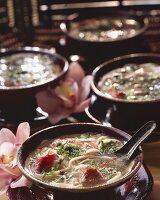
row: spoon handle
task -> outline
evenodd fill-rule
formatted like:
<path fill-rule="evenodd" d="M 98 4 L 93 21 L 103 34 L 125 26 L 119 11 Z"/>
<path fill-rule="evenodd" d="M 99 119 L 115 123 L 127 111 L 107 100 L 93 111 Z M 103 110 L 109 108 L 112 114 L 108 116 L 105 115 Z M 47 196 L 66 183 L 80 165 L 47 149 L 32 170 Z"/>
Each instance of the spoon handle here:
<path fill-rule="evenodd" d="M 154 121 L 150 121 L 148 122 L 141 127 L 132 137 L 119 151 L 118 153 L 126 154 L 128 158 L 129 159 L 130 159 L 132 155 L 138 146 L 149 136 L 156 127 L 156 123 Z"/>

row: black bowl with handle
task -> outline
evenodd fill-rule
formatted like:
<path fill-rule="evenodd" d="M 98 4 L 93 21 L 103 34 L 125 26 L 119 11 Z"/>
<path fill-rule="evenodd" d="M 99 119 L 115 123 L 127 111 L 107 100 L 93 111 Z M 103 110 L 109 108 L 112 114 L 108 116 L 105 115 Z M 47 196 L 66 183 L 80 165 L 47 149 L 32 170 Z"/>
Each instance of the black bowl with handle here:
<path fill-rule="evenodd" d="M 128 100 L 121 98 L 116 98 L 106 95 L 98 88 L 98 84 L 102 77 L 106 74 L 115 69 L 120 68 L 128 64 L 138 64 L 151 63 L 156 64 L 157 68 L 160 64 L 160 55 L 156 54 L 146 53 L 140 53 L 138 54 L 131 54 L 115 58 L 108 61 L 98 66 L 93 72 L 93 80 L 91 84 L 92 92 L 91 103 L 90 107 L 86 110 L 87 115 L 94 121 L 102 121 L 105 123 L 107 123 L 123 130 L 128 130 L 133 131 L 143 124 L 147 121 L 152 120 L 152 119 L 156 121 L 159 128 L 160 113 L 158 111 L 160 104 L 160 98 L 144 100 Z"/>
<path fill-rule="evenodd" d="M 68 63 L 66 59 L 60 55 L 47 49 L 43 49 L 36 47 L 21 47 L 23 48 L 11 49 L 2 49 L 0 52 L 0 59 L 1 73 L 0 75 L 2 79 L 0 89 L 0 119 L 8 121 L 18 121 L 31 120 L 35 117 L 36 113 L 37 104 L 36 103 L 35 94 L 39 91 L 46 89 L 48 87 L 55 87 L 65 76 L 68 70 Z M 27 64 L 31 70 L 32 68 L 31 72 L 33 76 L 37 73 L 39 73 L 36 68 L 38 68 L 38 63 L 40 66 L 39 70 L 44 70 L 47 66 L 47 61 L 49 63 L 49 70 L 54 71 L 57 66 L 59 71 L 56 75 L 50 76 L 49 78 L 43 79 L 39 76 L 39 80 L 34 82 L 30 84 L 20 85 L 10 85 L 10 81 L 20 81 L 17 73 L 24 73 L 22 74 L 28 73 Z M 48 60 L 45 62 L 39 64 L 39 61 L 41 62 L 41 58 Z M 6 75 L 8 76 L 7 85 L 4 84 Z M 12 58 L 15 61 L 8 61 Z M 28 63 L 24 63 L 26 58 Z M 19 70 L 22 72 L 17 72 Z M 5 73 L 5 75 L 2 74 Z"/>
<path fill-rule="evenodd" d="M 76 54 L 80 56 L 85 59 L 88 64 L 92 65 L 88 67 L 93 68 L 97 65 L 107 60 L 118 56 L 125 55 L 130 53 L 145 52 L 149 52 L 150 49 L 146 41 L 145 42 L 144 34 L 148 26 L 148 19 L 123 11 L 99 10 L 94 11 L 89 9 L 88 11 L 80 13 L 76 13 L 69 16 L 66 22 L 61 23 L 60 27 L 66 37 L 66 47 L 71 54 Z M 81 29 L 85 31 L 94 31 L 94 34 L 98 34 L 101 35 L 102 31 L 104 35 L 108 33 L 106 31 L 110 31 L 111 38 L 105 39 L 99 39 L 99 37 L 91 39 L 93 37 L 89 36 L 87 38 L 83 37 L 75 36 L 72 32 L 76 31 L 78 35 L 82 34 Z M 130 33 L 123 35 L 124 29 L 131 26 L 133 26 L 133 33 Z M 113 37 L 114 31 L 116 32 L 121 31 L 123 36 L 118 36 Z M 106 20 L 106 22 L 96 27 L 96 22 L 101 23 L 102 20 Z M 134 25 L 137 26 L 134 31 Z"/>
<path fill-rule="evenodd" d="M 43 188 L 53 191 L 61 193 L 61 192 L 72 193 L 71 196 L 80 195 L 80 193 L 85 195 L 89 193 L 92 194 L 92 192 L 98 192 L 102 190 L 105 190 L 106 192 L 110 192 L 115 188 L 120 185 L 124 183 L 135 175 L 141 166 L 143 161 L 143 153 L 141 152 L 132 159 L 133 164 L 129 172 L 123 176 L 121 178 L 110 183 L 106 183 L 98 185 L 95 185 L 83 187 L 73 187 L 69 185 L 68 186 L 68 187 L 61 185 L 54 184 L 54 183 L 50 184 L 39 179 L 31 173 L 30 173 L 26 167 L 26 161 L 29 155 L 40 145 L 42 141 L 51 140 L 61 137 L 64 137 L 68 135 L 77 134 L 82 134 L 87 133 L 89 132 L 94 134 L 97 133 L 103 133 L 103 135 L 107 135 L 108 136 L 119 140 L 125 143 L 132 137 L 125 132 L 115 128 L 110 128 L 103 125 L 92 123 L 72 123 L 70 124 L 64 124 L 58 125 L 44 129 L 36 133 L 23 143 L 18 153 L 18 164 L 19 168 L 23 174 L 25 176 L 30 180 L 36 185 Z"/>

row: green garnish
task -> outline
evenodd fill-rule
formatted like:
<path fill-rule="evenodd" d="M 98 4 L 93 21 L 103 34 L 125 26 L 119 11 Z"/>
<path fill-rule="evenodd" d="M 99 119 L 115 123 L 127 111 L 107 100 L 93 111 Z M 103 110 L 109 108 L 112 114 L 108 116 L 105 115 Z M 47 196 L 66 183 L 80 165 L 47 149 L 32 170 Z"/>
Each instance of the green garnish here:
<path fill-rule="evenodd" d="M 98 145 L 98 149 L 99 149 L 101 153 L 104 153 L 106 148 L 105 143 L 102 141 L 100 141 Z"/>
<path fill-rule="evenodd" d="M 57 146 L 56 150 L 57 148 L 57 152 L 60 156 L 61 155 L 65 157 L 76 157 L 80 155 L 80 148 L 79 147 L 75 145 L 69 144 L 65 143 L 67 144 Z"/>
<path fill-rule="evenodd" d="M 16 70 L 8 70 L 6 74 L 6 75 L 8 78 L 14 80 L 12 79 L 16 79 L 16 81 L 19 77 Z"/>
<path fill-rule="evenodd" d="M 29 161 L 31 166 L 33 164 L 34 164 L 36 160 L 36 158 L 34 156 L 33 158 L 31 157 Z"/>
<path fill-rule="evenodd" d="M 117 173 L 116 169 L 112 168 L 111 168 L 107 170 L 109 171 L 108 172 L 107 177 L 108 175 L 108 180 L 114 177 L 114 175 L 115 177 Z"/>
<path fill-rule="evenodd" d="M 118 150 L 119 148 L 118 142 L 116 141 L 112 141 L 105 143 L 102 141 L 104 140 L 100 141 L 99 145 L 98 146 L 99 149 L 101 153 L 112 153 Z"/>
<path fill-rule="evenodd" d="M 44 170 L 43 175 L 43 180 L 51 180 L 55 178 L 55 170 L 54 169 L 49 172 L 45 172 Z"/>
<path fill-rule="evenodd" d="M 102 168 L 101 170 L 100 168 L 100 173 L 101 171 L 102 175 L 106 177 L 108 174 L 108 172 L 106 168 Z"/>
<path fill-rule="evenodd" d="M 115 175 L 116 177 L 117 172 L 115 168 L 111 168 L 107 169 L 108 168 L 104 168 L 100 169 L 100 171 L 105 178 L 106 176 L 108 180 L 114 177 Z"/>
<path fill-rule="evenodd" d="M 97 168 L 98 167 L 98 163 L 94 160 L 92 160 L 90 164 L 90 167 L 93 168 Z"/>
<path fill-rule="evenodd" d="M 90 134 L 88 133 L 83 133 L 85 134 L 81 134 L 80 137 L 81 138 L 82 138 L 86 139 L 90 137 Z"/>

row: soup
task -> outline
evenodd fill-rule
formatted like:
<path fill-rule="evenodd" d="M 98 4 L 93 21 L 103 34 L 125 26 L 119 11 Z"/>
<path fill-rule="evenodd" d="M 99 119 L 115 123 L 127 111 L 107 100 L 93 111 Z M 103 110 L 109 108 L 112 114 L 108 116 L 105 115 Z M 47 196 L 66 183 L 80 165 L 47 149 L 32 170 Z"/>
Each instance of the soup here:
<path fill-rule="evenodd" d="M 28 157 L 25 162 L 25 167 L 29 174 L 35 177 L 41 181 L 51 185 L 66 188 L 77 188 L 90 187 L 102 185 L 111 183 L 120 179 L 130 172 L 134 162 L 124 162 L 113 154 L 112 153 L 119 149 L 124 143 L 118 139 L 112 138 L 102 134 L 85 133 L 83 134 L 79 134 L 69 135 L 61 137 L 51 140 L 46 140 L 41 143 L 36 150 L 33 151 Z"/>
<path fill-rule="evenodd" d="M 1 57 L 0 58 L 0 88 L 2 88 L 13 87 L 11 88 L 18 87 L 31 86 L 35 84 L 39 84 L 53 79 L 57 77 L 61 71 L 61 69 L 59 65 L 55 63 L 54 62 L 48 55 L 46 55 L 38 53 L 37 54 L 33 53 L 17 53 L 17 54 Z"/>
<path fill-rule="evenodd" d="M 121 68 L 115 69 L 109 72 L 102 77 L 98 84 L 98 88 L 102 93 L 108 97 L 126 100 L 131 101 L 142 101 L 155 100 L 160 99 L 160 67 L 158 64 L 152 63 L 145 63 L 143 64 L 129 64 L 125 65 Z"/>
<path fill-rule="evenodd" d="M 140 23 L 135 20 L 131 18 L 119 17 L 104 17 L 100 18 L 94 18 L 83 20 L 79 22 L 72 22 L 71 25 L 70 32 L 69 34 L 73 37 L 78 38 L 76 39 L 81 39 L 89 41 L 99 41 L 99 42 L 116 40 L 130 37 L 135 35 L 138 29 L 140 29 Z"/>

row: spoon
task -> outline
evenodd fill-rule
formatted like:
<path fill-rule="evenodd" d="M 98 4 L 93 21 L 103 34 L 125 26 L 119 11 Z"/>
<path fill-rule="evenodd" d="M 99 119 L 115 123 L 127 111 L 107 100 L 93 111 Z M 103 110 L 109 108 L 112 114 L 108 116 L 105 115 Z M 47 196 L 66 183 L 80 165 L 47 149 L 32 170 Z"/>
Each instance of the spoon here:
<path fill-rule="evenodd" d="M 115 152 L 114 151 L 114 155 L 118 156 L 118 157 L 122 156 L 126 156 L 127 158 L 127 160 L 129 160 L 139 145 L 151 134 L 156 127 L 156 123 L 154 121 L 150 121 L 145 124 L 132 136 L 128 142 L 124 144 L 124 146 Z"/>

